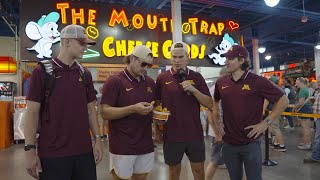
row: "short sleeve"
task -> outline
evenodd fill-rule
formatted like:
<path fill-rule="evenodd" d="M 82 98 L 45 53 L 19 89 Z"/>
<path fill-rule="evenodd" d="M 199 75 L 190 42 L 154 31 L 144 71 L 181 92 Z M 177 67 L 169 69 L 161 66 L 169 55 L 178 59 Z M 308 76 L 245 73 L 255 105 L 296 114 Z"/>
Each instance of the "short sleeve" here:
<path fill-rule="evenodd" d="M 211 97 L 208 86 L 207 85 L 204 79 L 201 74 L 198 74 L 198 82 L 196 83 L 199 83 L 198 88 L 198 89 L 201 93 L 206 95 L 210 97 Z"/>
<path fill-rule="evenodd" d="M 218 102 L 222 99 L 221 98 L 220 92 L 218 86 L 218 80 L 214 86 L 214 95 L 213 96 L 215 101 Z"/>
<path fill-rule="evenodd" d="M 116 76 L 110 76 L 105 82 L 103 86 L 103 90 L 101 100 L 101 104 L 105 104 L 109 105 L 113 107 L 116 106 L 119 95 L 120 88 L 120 84 L 118 78 L 114 77 Z"/>
<path fill-rule="evenodd" d="M 87 78 L 86 76 L 88 82 L 86 82 L 88 87 L 87 88 L 87 99 L 88 103 L 90 103 L 96 100 L 97 100 L 94 87 L 93 85 L 92 76 L 90 72 L 86 69 L 85 71 L 87 76 Z"/>
<path fill-rule="evenodd" d="M 162 80 L 161 76 L 162 78 L 161 74 L 157 77 L 156 84 L 156 98 L 155 96 L 156 100 L 161 100 L 162 83 L 160 82 L 162 81 L 161 78 Z"/>
<path fill-rule="evenodd" d="M 273 85 L 270 81 L 263 77 L 258 77 L 258 80 L 257 78 L 255 89 L 258 95 L 263 97 L 263 98 L 268 100 L 269 102 L 276 103 L 284 94 L 277 86 Z"/>

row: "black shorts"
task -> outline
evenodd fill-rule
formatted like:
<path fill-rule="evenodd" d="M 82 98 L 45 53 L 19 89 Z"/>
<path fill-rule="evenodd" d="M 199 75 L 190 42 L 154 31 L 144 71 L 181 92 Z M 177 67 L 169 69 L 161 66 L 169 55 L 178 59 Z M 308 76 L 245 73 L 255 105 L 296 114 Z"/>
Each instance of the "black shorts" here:
<path fill-rule="evenodd" d="M 90 154 L 86 154 L 57 158 L 40 158 L 42 168 L 42 172 L 40 174 L 39 172 L 40 180 L 95 180 L 97 179 L 96 170 L 96 166 L 93 154 L 89 153 Z"/>
<path fill-rule="evenodd" d="M 205 160 L 205 145 L 204 140 L 199 140 L 201 141 L 189 142 L 168 142 L 164 143 L 163 148 L 165 163 L 170 166 L 174 166 L 175 165 L 180 164 L 184 154 L 184 152 L 192 163 L 197 163 L 204 162 Z"/>

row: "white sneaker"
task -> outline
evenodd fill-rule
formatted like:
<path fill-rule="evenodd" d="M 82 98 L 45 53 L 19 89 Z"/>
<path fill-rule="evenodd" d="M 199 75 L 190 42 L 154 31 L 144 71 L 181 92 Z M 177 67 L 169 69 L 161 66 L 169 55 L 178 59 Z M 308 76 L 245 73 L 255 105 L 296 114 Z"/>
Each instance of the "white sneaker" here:
<path fill-rule="evenodd" d="M 288 125 L 284 127 L 285 129 L 292 128 L 290 127 L 292 126 Z"/>
<path fill-rule="evenodd" d="M 311 150 L 311 144 L 306 144 L 302 145 L 298 145 L 297 148 L 301 150 Z"/>
<path fill-rule="evenodd" d="M 289 125 L 288 125 L 283 128 L 289 130 L 294 130 L 294 127 L 292 127 Z"/>

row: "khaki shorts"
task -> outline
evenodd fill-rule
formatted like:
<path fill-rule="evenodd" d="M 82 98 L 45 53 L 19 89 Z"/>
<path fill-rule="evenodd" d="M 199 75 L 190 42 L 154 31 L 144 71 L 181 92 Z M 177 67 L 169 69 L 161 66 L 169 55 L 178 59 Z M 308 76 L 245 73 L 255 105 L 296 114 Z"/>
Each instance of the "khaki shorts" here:
<path fill-rule="evenodd" d="M 133 174 L 143 174 L 148 173 L 152 170 L 154 163 L 154 152 L 151 153 L 139 155 L 120 155 L 109 153 L 110 155 L 110 172 L 113 170 L 118 177 L 122 179 L 130 179 Z"/>
<path fill-rule="evenodd" d="M 282 118 L 280 115 L 280 117 L 272 121 L 270 125 L 271 125 L 273 131 L 280 131 L 280 119 Z"/>

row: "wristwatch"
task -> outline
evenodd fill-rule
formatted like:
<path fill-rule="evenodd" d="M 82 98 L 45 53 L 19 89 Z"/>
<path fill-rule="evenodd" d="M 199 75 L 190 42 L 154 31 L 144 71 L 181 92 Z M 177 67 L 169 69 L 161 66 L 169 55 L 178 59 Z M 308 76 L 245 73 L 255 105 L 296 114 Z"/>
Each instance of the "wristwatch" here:
<path fill-rule="evenodd" d="M 24 146 L 24 150 L 27 151 L 31 150 L 32 149 L 36 149 L 36 145 L 25 144 L 27 145 Z"/>
<path fill-rule="evenodd" d="M 99 139 L 97 138 L 101 138 L 101 136 L 99 135 L 94 135 L 94 140 Z"/>
<path fill-rule="evenodd" d="M 265 119 L 264 122 L 267 124 L 265 125 L 270 125 L 271 121 L 269 119 Z"/>

